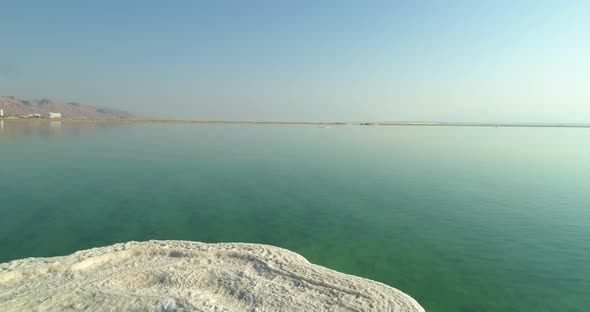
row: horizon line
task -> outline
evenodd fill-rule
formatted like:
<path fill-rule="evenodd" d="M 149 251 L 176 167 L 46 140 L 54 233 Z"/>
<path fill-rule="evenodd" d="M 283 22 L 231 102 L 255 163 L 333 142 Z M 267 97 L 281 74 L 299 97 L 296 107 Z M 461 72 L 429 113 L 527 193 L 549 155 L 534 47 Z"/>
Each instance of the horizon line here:
<path fill-rule="evenodd" d="M 537 122 L 533 123 L 501 122 L 497 123 L 487 122 L 408 122 L 402 121 L 382 122 L 360 121 L 262 121 L 240 120 L 193 120 L 171 119 L 93 119 L 71 118 L 5 118 L 0 117 L 1 121 L 31 122 L 38 121 L 62 122 L 113 123 L 183 123 L 206 124 L 248 124 L 271 125 L 329 125 L 340 126 L 351 125 L 374 126 L 426 126 L 469 127 L 542 127 L 585 128 L 590 128 L 590 123 L 557 123 Z"/>

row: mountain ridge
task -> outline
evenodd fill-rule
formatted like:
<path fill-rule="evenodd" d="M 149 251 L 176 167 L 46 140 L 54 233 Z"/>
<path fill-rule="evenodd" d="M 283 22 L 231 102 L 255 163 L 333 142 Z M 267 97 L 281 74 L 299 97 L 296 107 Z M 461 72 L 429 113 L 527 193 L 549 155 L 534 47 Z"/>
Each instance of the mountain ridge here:
<path fill-rule="evenodd" d="M 135 119 L 134 115 L 126 111 L 107 107 L 98 107 L 90 105 L 82 104 L 78 102 L 64 102 L 50 98 L 34 99 L 25 99 L 12 96 L 0 96 L 0 107 L 4 112 L 4 116 L 20 117 L 35 114 L 39 114 L 46 117 L 50 112 L 61 113 L 62 118 L 91 119 Z"/>

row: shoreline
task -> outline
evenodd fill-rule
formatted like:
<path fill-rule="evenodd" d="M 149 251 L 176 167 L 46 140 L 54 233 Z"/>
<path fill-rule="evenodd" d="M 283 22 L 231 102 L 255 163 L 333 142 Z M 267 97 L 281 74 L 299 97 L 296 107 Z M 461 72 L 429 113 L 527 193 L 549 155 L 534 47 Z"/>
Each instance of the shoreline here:
<path fill-rule="evenodd" d="M 557 124 L 528 124 L 506 123 L 429 123 L 407 122 L 315 122 L 293 121 L 243 121 L 221 120 L 193 120 L 139 119 L 95 119 L 57 118 L 53 119 L 43 118 L 39 119 L 31 118 L 0 118 L 0 121 L 13 122 L 54 122 L 77 123 L 152 123 L 175 124 L 215 124 L 260 125 L 320 125 L 343 126 L 351 125 L 370 126 L 400 126 L 423 127 L 489 127 L 500 128 L 504 127 L 513 128 L 590 128 L 590 125 L 576 124 L 565 124 L 561 125 Z"/>

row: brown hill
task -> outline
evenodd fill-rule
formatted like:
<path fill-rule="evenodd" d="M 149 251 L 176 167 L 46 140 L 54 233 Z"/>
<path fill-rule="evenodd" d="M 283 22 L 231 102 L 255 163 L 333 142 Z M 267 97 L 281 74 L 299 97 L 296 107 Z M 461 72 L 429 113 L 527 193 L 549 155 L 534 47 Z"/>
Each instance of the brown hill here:
<path fill-rule="evenodd" d="M 51 99 L 21 99 L 11 96 L 0 96 L 0 109 L 4 110 L 4 115 L 18 117 L 33 114 L 40 114 L 46 118 L 49 112 L 61 113 L 63 118 L 90 119 L 134 119 L 134 116 L 128 112 L 120 110 L 102 107 L 96 107 L 73 102 L 69 102 L 65 103 Z"/>

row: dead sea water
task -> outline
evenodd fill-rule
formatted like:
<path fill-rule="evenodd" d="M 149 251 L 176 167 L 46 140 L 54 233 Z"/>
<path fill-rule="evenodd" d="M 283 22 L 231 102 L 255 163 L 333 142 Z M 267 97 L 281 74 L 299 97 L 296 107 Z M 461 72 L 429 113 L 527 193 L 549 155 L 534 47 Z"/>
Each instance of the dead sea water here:
<path fill-rule="evenodd" d="M 0 262 L 27 257 L 64 255 L 77 250 L 132 240 L 168 239 L 210 242 L 246 242 L 270 244 L 296 251 L 312 262 L 329 268 L 383 282 L 410 294 L 428 311 L 586 311 L 590 305 L 590 145 L 590 129 L 534 128 L 402 127 L 255 125 L 123 124 L 63 123 L 5 121 L 0 128 Z"/>

